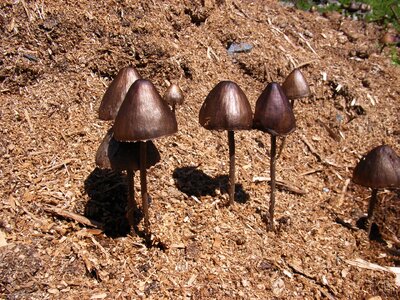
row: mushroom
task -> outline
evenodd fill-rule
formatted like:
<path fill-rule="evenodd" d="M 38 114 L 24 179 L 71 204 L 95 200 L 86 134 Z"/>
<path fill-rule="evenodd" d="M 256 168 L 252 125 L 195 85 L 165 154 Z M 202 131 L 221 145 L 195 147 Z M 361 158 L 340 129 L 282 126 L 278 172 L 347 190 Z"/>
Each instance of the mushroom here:
<path fill-rule="evenodd" d="M 164 95 L 164 99 L 172 108 L 173 113 L 175 113 L 176 105 L 182 105 L 184 101 L 184 98 L 183 93 L 179 85 L 175 84 L 171 84 L 166 91 Z"/>
<path fill-rule="evenodd" d="M 283 84 L 282 85 L 282 89 L 286 96 L 290 101 L 292 107 L 293 109 L 294 104 L 294 100 L 301 98 L 308 97 L 312 94 L 311 93 L 309 86 L 304 76 L 300 70 L 298 69 L 294 69 L 286 78 Z"/>
<path fill-rule="evenodd" d="M 366 219 L 362 221 L 366 226 L 369 222 L 368 234 L 370 235 L 373 215 L 375 206 L 378 202 L 377 192 L 379 188 L 400 188 L 400 158 L 390 146 L 386 145 L 382 145 L 373 149 L 360 159 L 353 172 L 353 182 L 360 185 L 371 188 L 372 192 L 368 208 Z"/>
<path fill-rule="evenodd" d="M 96 165 L 102 169 L 111 169 L 117 171 L 127 171 L 128 185 L 128 197 L 126 213 L 127 220 L 131 226 L 134 225 L 134 213 L 137 209 L 137 205 L 134 196 L 134 172 L 140 169 L 140 145 L 138 142 L 130 143 L 116 141 L 113 136 L 113 129 L 109 129 L 102 141 L 96 153 Z M 160 155 L 156 147 L 153 142 L 149 141 L 147 143 L 147 157 L 146 168 L 150 168 L 160 161 Z"/>
<path fill-rule="evenodd" d="M 278 83 L 273 82 L 269 83 L 257 100 L 254 114 L 253 127 L 264 132 L 268 132 L 271 136 L 270 170 L 271 184 L 271 189 L 269 209 L 269 215 L 268 226 L 270 230 L 274 231 L 274 211 L 275 207 L 276 171 L 276 136 L 286 136 L 295 130 L 295 118 L 290 104 L 282 89 Z"/>
<path fill-rule="evenodd" d="M 310 97 L 311 93 L 309 86 L 304 76 L 300 70 L 296 68 L 288 75 L 282 85 L 282 89 L 286 96 L 290 101 L 291 106 L 293 110 L 294 104 L 294 100 L 299 98 Z M 279 158 L 284 148 L 286 141 L 286 137 L 283 137 L 281 141 L 280 147 L 277 156 Z"/>
<path fill-rule="evenodd" d="M 250 104 L 245 94 L 237 84 L 231 81 L 221 81 L 212 89 L 206 98 L 199 112 L 199 123 L 205 128 L 209 130 L 227 130 L 228 132 L 229 155 L 230 159 L 229 180 L 230 184 L 229 189 L 229 203 L 231 206 L 234 202 L 235 184 L 235 153 L 234 130 L 247 130 L 251 129 L 252 123 L 252 112 Z"/>
<path fill-rule="evenodd" d="M 99 118 L 102 120 L 114 120 L 125 97 L 127 92 L 130 87 L 136 80 L 141 78 L 137 71 L 134 67 L 125 67 L 120 70 L 117 75 L 111 83 L 107 89 L 102 99 L 99 109 Z"/>
<path fill-rule="evenodd" d="M 148 208 L 147 181 L 146 177 L 147 151 L 147 145 L 146 141 L 152 140 L 164 136 L 174 134 L 177 130 L 177 123 L 174 115 L 165 102 L 164 102 L 154 86 L 150 81 L 142 79 L 138 79 L 133 84 L 128 91 L 124 101 L 121 106 L 115 120 L 114 127 L 114 137 L 117 141 L 126 142 L 139 142 L 140 148 L 140 174 L 141 184 L 142 206 L 144 217 L 144 230 L 146 242 L 150 243 L 150 237 L 149 233 L 150 227 Z"/>

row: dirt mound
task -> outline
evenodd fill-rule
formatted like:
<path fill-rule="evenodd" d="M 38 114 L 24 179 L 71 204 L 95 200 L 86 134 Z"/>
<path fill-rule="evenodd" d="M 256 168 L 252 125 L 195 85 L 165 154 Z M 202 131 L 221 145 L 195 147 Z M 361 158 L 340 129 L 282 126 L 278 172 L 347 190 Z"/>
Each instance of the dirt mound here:
<path fill-rule="evenodd" d="M 75 298 L 110 299 L 131 297 L 217 299 L 247 298 L 318 299 L 363 299 L 378 295 L 387 300 L 400 298 L 393 274 L 353 266 L 350 262 L 359 258 L 383 266 L 397 266 L 396 223 L 399 193 L 384 190 L 378 195 L 383 203 L 376 215 L 376 221 L 386 243 L 369 241 L 365 231 L 357 229 L 354 224 L 367 210 L 369 191 L 350 182 L 352 171 L 361 155 L 379 144 L 387 143 L 400 153 L 400 84 L 400 69 L 391 64 L 387 47 L 381 51 L 378 41 L 382 34 L 381 28 L 330 13 L 324 16 L 295 10 L 273 1 L 84 1 L 3 1 L 0 5 L 1 50 L 0 55 L 0 208 L 2 217 L 0 227 L 0 246 L 0 294 L 10 299 Z M 99 121 L 97 110 L 106 88 L 119 69 L 128 65 L 136 66 L 141 76 L 151 80 L 162 95 L 170 82 L 178 82 L 187 100 L 177 111 L 179 133 L 155 141 L 161 155 L 161 162 L 149 170 L 150 218 L 155 247 L 147 249 L 139 235 L 127 235 L 124 214 L 127 190 L 125 174 L 96 169 L 94 162 L 96 150 L 112 123 Z M 269 191 L 269 136 L 256 130 L 236 133 L 237 203 L 231 208 L 221 207 L 227 200 L 228 149 L 226 133 L 207 131 L 198 124 L 198 112 L 208 92 L 221 80 L 234 80 L 245 92 L 253 108 L 257 98 L 269 81 L 282 82 L 294 67 L 299 67 L 310 83 L 313 97 L 295 102 L 297 130 L 287 138 L 287 145 L 277 164 L 278 179 L 282 183 L 277 195 L 277 233 L 267 232 L 264 219 L 268 209 Z M 78 218 L 84 215 L 106 231 L 83 225 L 87 220 Z M 136 175 L 136 195 L 139 200 L 139 179 Z"/>

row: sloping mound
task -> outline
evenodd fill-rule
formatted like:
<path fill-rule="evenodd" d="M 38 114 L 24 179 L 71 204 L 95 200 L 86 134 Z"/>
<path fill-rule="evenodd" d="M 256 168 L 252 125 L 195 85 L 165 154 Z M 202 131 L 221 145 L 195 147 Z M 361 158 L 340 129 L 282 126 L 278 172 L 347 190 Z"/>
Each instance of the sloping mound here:
<path fill-rule="evenodd" d="M 347 261 L 359 258 L 385 266 L 394 266 L 397 260 L 384 244 L 369 241 L 366 233 L 351 226 L 367 209 L 368 191 L 349 182 L 354 166 L 363 153 L 382 143 L 390 144 L 399 154 L 400 69 L 391 65 L 387 49 L 381 50 L 377 42 L 381 34 L 379 27 L 343 18 L 334 13 L 323 16 L 287 8 L 274 1 L 6 1 L 0 4 L 1 49 L 0 54 L 0 209 L 1 213 L 0 236 L 5 235 L 8 246 L 0 246 L 0 274 L 22 274 L 23 280 L 11 280 L 1 276 L 0 294 L 12 299 L 55 297 L 69 299 L 111 299 L 133 297 L 215 299 L 251 298 L 312 299 L 316 298 L 361 299 L 379 295 L 384 299 L 399 299 L 400 295 L 392 274 L 353 267 Z M 112 124 L 98 120 L 98 107 L 107 86 L 121 68 L 133 64 L 142 77 L 151 80 L 163 96 L 169 82 L 179 83 L 185 95 L 185 103 L 177 109 L 178 134 L 154 141 L 161 154 L 161 162 L 149 170 L 150 218 L 154 247 L 146 248 L 140 234 L 126 235 L 124 217 L 127 188 L 125 174 L 95 169 L 95 153 L 103 137 Z M 296 102 L 294 110 L 297 121 L 297 130 L 287 138 L 285 149 L 277 163 L 278 180 L 282 183 L 276 197 L 277 233 L 267 232 L 265 222 L 269 198 L 269 135 L 258 131 L 238 132 L 236 136 L 237 202 L 231 209 L 223 206 L 227 201 L 228 148 L 226 133 L 207 131 L 198 124 L 198 112 L 209 91 L 221 80 L 232 80 L 242 88 L 254 109 L 255 101 L 269 81 L 282 82 L 295 67 L 300 67 L 311 86 L 313 96 Z M 377 213 L 376 222 L 381 231 L 399 215 L 381 210 Z M 385 191 L 380 197 L 393 203 L 399 200 L 394 191 Z M 84 215 L 105 230 L 91 229 L 79 215 Z M 140 199 L 139 178 L 136 174 L 136 198 Z M 34 268 L 24 271 L 31 261 Z"/>

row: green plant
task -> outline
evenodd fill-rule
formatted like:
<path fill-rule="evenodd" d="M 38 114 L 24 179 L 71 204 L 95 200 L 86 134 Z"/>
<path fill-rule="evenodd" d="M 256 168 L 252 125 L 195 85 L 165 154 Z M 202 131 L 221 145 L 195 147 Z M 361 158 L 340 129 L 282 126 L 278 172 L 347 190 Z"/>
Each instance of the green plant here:
<path fill-rule="evenodd" d="M 294 4 L 296 8 L 304 10 L 309 10 L 314 6 L 319 12 L 338 11 L 348 15 L 353 14 L 365 19 L 367 22 L 376 22 L 383 25 L 392 24 L 399 33 L 400 31 L 400 4 L 398 0 L 361 0 L 357 1 L 351 0 L 340 0 L 336 3 L 325 3 L 325 1 L 311 0 L 285 0 L 282 2 L 289 2 Z M 350 6 L 353 2 L 366 4 L 370 6 L 370 10 L 364 11 L 351 11 Z"/>

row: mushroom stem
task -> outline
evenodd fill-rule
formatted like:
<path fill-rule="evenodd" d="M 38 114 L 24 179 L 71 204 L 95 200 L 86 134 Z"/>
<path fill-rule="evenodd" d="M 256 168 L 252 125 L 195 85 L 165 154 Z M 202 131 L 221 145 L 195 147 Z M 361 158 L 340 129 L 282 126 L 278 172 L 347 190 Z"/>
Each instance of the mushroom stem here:
<path fill-rule="evenodd" d="M 148 205 L 147 184 L 146 171 L 147 149 L 147 142 L 143 141 L 140 141 L 140 174 L 141 186 L 142 206 L 144 218 L 144 230 L 146 243 L 150 243 L 149 229 L 150 225 L 149 220 Z"/>
<path fill-rule="evenodd" d="M 229 170 L 229 205 L 233 205 L 234 204 L 235 186 L 235 148 L 234 135 L 234 131 L 230 130 L 228 130 L 228 134 L 229 152 L 230 167 Z"/>
<path fill-rule="evenodd" d="M 293 109 L 294 107 L 294 99 L 290 99 L 291 108 Z"/>
<path fill-rule="evenodd" d="M 368 235 L 371 239 L 371 232 L 372 228 L 373 218 L 374 209 L 378 201 L 377 193 L 378 189 L 374 188 L 373 190 L 372 188 L 372 192 L 368 207 L 367 216 Z"/>
<path fill-rule="evenodd" d="M 377 197 L 377 193 L 378 189 L 374 188 L 376 189 L 372 189 L 372 192 L 371 197 L 369 203 L 367 214 L 367 218 L 368 220 L 372 219 L 374 210 L 375 207 L 378 199 Z"/>
<path fill-rule="evenodd" d="M 128 199 L 126 213 L 126 217 L 128 221 L 130 226 L 134 226 L 134 214 L 137 209 L 137 205 L 135 200 L 134 191 L 134 171 L 132 170 L 127 170 L 128 190 Z"/>
<path fill-rule="evenodd" d="M 269 209 L 269 220 L 268 229 L 275 232 L 274 221 L 275 200 L 276 178 L 276 174 L 275 176 L 276 170 L 276 136 L 272 134 L 271 137 L 271 145 L 270 162 L 270 166 L 271 188 L 270 198 Z"/>
<path fill-rule="evenodd" d="M 279 148 L 278 153 L 276 157 L 276 159 L 280 159 L 279 158 L 281 155 L 285 146 L 286 142 L 286 136 L 285 136 L 281 138 L 281 143 Z"/>

